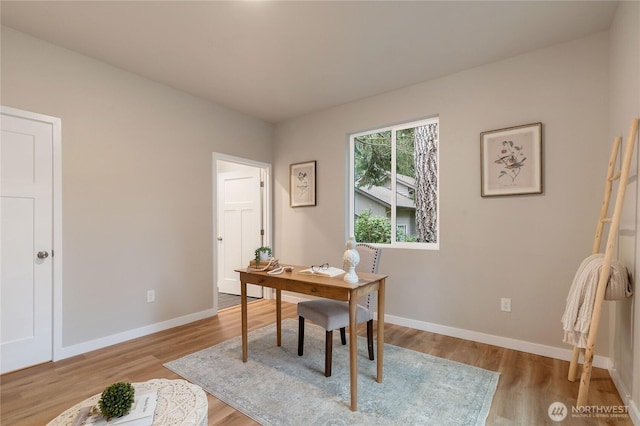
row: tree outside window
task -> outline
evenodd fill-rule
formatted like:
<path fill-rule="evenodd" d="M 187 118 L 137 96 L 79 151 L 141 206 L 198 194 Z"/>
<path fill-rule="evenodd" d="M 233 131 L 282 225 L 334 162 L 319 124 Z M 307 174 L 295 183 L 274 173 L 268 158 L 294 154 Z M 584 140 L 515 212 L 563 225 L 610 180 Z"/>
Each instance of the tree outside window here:
<path fill-rule="evenodd" d="M 351 135 L 350 140 L 350 175 L 352 184 L 350 202 L 351 231 L 358 242 L 385 244 L 401 247 L 424 248 L 438 248 L 438 118 L 433 118 L 397 126 Z"/>

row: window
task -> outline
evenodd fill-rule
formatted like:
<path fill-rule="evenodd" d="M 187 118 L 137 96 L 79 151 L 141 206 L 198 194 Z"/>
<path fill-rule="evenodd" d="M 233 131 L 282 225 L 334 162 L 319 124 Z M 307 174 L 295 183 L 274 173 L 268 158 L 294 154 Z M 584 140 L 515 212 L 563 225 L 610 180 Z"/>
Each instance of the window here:
<path fill-rule="evenodd" d="M 351 135 L 349 139 L 350 157 L 350 193 L 349 204 L 350 232 L 358 242 L 384 244 L 391 247 L 437 249 L 438 245 L 438 117 Z"/>

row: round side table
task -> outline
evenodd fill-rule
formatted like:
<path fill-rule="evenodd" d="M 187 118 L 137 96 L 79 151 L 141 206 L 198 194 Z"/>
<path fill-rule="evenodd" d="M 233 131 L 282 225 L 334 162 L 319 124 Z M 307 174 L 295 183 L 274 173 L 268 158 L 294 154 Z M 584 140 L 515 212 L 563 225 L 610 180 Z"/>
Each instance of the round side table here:
<path fill-rule="evenodd" d="M 207 426 L 208 418 L 208 404 L 206 395 L 200 387 L 181 379 L 176 380 L 154 379 L 146 382 L 132 383 L 137 393 L 144 393 L 157 390 L 158 394 L 157 404 L 154 415 L 153 425 L 198 426 Z M 73 406 L 48 423 L 48 426 L 65 426 L 72 425 L 80 410 L 84 407 L 96 405 L 102 394 L 97 394 Z"/>

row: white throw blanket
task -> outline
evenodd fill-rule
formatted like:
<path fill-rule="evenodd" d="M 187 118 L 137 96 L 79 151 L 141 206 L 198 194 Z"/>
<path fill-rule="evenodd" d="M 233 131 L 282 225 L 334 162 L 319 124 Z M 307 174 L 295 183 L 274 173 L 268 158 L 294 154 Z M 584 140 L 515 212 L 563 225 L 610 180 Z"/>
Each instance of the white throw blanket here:
<path fill-rule="evenodd" d="M 589 256 L 581 264 L 575 276 L 567 298 L 566 307 L 562 319 L 564 334 L 563 341 L 580 348 L 586 348 L 588 336 L 599 278 L 603 263 L 604 255 L 600 253 Z M 619 261 L 611 260 L 611 273 L 607 286 L 615 285 L 630 289 L 627 270 Z"/>

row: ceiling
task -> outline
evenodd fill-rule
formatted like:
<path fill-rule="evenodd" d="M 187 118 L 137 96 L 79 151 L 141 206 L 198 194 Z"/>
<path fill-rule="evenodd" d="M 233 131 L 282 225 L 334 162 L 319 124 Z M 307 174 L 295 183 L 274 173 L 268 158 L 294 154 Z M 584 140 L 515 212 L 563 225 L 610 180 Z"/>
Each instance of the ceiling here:
<path fill-rule="evenodd" d="M 606 1 L 268 1 L 8 1 L 0 2 L 2 24 L 150 79 L 273 123 L 432 79 L 608 29 L 618 2 Z"/>

